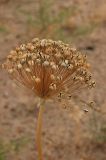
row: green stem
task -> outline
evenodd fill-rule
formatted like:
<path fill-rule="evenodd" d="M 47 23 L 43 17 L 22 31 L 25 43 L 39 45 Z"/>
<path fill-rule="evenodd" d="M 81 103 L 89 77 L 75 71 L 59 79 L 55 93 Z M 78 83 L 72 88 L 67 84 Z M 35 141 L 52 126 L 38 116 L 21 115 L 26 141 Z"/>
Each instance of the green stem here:
<path fill-rule="evenodd" d="M 38 120 L 37 125 L 37 131 L 36 136 L 37 140 L 36 138 L 38 152 L 38 160 L 43 160 L 42 151 L 42 145 L 41 141 L 42 129 L 42 118 L 44 107 L 43 105 L 44 103 L 45 102 L 41 103 L 39 110 Z"/>

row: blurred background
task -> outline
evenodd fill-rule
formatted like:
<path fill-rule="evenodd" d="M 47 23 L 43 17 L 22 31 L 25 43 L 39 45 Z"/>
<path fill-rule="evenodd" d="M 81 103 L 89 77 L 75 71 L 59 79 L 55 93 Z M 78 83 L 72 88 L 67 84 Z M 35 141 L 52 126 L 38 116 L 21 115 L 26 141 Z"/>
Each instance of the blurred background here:
<path fill-rule="evenodd" d="M 87 101 L 92 100 L 95 102 L 95 107 L 100 108 L 101 112 L 91 110 L 87 113 L 83 112 L 82 108 L 85 108 L 84 104 L 75 103 L 76 99 L 74 98 L 69 107 L 74 106 L 72 110 L 70 109 L 66 110 L 59 107 L 57 103 L 48 103 L 45 109 L 43 127 L 43 148 L 44 160 L 106 160 L 106 0 L 0 0 L 0 62 L 8 55 L 9 51 L 18 45 L 30 41 L 33 37 L 48 38 L 58 40 L 62 40 L 67 43 L 75 45 L 81 51 L 87 55 L 92 67 L 92 71 L 96 84 L 96 88 L 89 93 L 83 93 L 82 98 Z M 35 137 L 37 117 L 38 113 L 36 97 L 29 92 L 18 87 L 10 80 L 7 74 L 0 70 L 0 160 L 37 160 L 37 153 Z"/>

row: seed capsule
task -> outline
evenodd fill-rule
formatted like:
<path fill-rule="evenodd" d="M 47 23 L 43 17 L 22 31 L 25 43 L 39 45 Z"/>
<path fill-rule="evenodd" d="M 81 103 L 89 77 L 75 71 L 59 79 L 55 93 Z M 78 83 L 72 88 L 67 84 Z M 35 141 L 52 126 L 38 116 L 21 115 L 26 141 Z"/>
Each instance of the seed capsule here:
<path fill-rule="evenodd" d="M 42 47 L 46 46 L 47 43 L 45 42 L 47 42 L 46 39 L 42 39 L 44 40 L 41 40 L 41 45 Z"/>
<path fill-rule="evenodd" d="M 50 62 L 51 67 L 52 66 L 56 64 L 54 62 Z"/>
<path fill-rule="evenodd" d="M 30 60 L 29 62 L 28 60 L 28 64 L 31 66 L 34 66 L 34 61 Z"/>
<path fill-rule="evenodd" d="M 68 60 L 65 60 L 65 64 L 68 64 Z"/>
<path fill-rule="evenodd" d="M 66 67 L 67 66 L 65 62 L 62 62 L 61 65 L 62 67 Z"/>
<path fill-rule="evenodd" d="M 62 76 L 57 76 L 57 80 L 60 80 L 58 81 L 62 80 Z"/>
<path fill-rule="evenodd" d="M 62 56 L 60 55 L 62 54 L 59 53 L 55 54 L 55 56 L 56 58 L 60 58 Z"/>
<path fill-rule="evenodd" d="M 40 59 L 36 59 L 36 61 L 38 64 L 42 61 Z"/>
<path fill-rule="evenodd" d="M 10 54 L 7 58 L 10 60 L 12 60 L 13 56 L 11 55 Z"/>
<path fill-rule="evenodd" d="M 52 79 L 50 80 L 55 80 L 56 77 L 55 77 L 52 73 L 50 77 Z"/>
<path fill-rule="evenodd" d="M 33 45 L 29 47 L 29 50 L 34 51 L 35 47 Z"/>
<path fill-rule="evenodd" d="M 38 83 L 42 82 L 41 81 L 41 79 L 37 77 L 36 79 L 35 77 L 35 82 Z"/>
<path fill-rule="evenodd" d="M 25 51 L 26 47 L 25 44 L 22 44 L 20 47 L 21 50 L 24 51 Z"/>
<path fill-rule="evenodd" d="M 10 74 L 11 74 L 15 71 L 13 69 L 9 69 L 8 72 Z"/>
<path fill-rule="evenodd" d="M 44 61 L 43 65 L 45 66 L 49 66 L 49 62 L 48 61 Z"/>
<path fill-rule="evenodd" d="M 69 70 L 73 69 L 73 65 L 71 64 L 69 64 L 68 69 L 71 69 Z"/>
<path fill-rule="evenodd" d="M 56 90 L 56 84 L 50 84 L 49 89 L 54 90 Z"/>
<path fill-rule="evenodd" d="M 83 110 L 86 114 L 88 111 L 88 109 L 83 109 Z"/>
<path fill-rule="evenodd" d="M 23 58 L 20 62 L 22 65 L 26 62 L 25 58 L 24 60 Z"/>
<path fill-rule="evenodd" d="M 17 66 L 18 69 L 21 69 L 22 67 L 21 63 L 20 65 L 19 63 Z"/>
<path fill-rule="evenodd" d="M 32 43 L 34 43 L 39 42 L 39 38 L 34 38 L 32 41 Z"/>
<path fill-rule="evenodd" d="M 52 67 L 52 69 L 56 70 L 57 68 L 57 66 L 55 65 L 50 66 Z"/>
<path fill-rule="evenodd" d="M 29 73 L 31 72 L 30 68 L 26 68 L 26 70 L 25 68 L 26 72 L 30 72 Z"/>

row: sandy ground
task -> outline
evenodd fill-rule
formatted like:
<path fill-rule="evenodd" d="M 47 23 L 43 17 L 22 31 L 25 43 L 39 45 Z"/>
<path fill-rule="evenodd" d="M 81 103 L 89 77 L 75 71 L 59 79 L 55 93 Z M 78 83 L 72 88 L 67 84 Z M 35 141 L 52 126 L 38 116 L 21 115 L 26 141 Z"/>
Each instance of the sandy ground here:
<path fill-rule="evenodd" d="M 62 4 L 63 6 L 74 5 L 78 6 L 78 12 L 74 16 L 70 18 L 65 28 L 69 29 L 68 30 L 68 36 L 71 37 L 73 31 L 72 24 L 75 27 L 79 25 L 85 26 L 94 22 L 97 24 L 92 31 L 84 34 L 80 31 L 75 38 L 71 38 L 71 42 L 80 50 L 86 53 L 91 64 L 92 68 L 92 73 L 94 73 L 94 78 L 96 82 L 96 87 L 91 94 L 86 94 L 81 97 L 87 97 L 88 100 L 94 100 L 96 103 L 96 107 L 100 107 L 103 113 L 94 113 L 94 111 L 87 112 L 89 114 L 84 114 L 82 110 L 77 107 L 78 104 L 74 104 L 74 102 L 72 102 L 75 107 L 74 111 L 65 110 L 59 107 L 58 104 L 50 102 L 46 104 L 44 116 L 43 127 L 43 145 L 44 159 L 48 160 L 106 160 L 106 120 L 105 116 L 106 108 L 106 97 L 105 99 L 106 91 L 106 21 L 106 0 L 74 0 L 76 1 L 67 0 L 67 2 L 62 0 L 63 1 L 55 1 L 58 6 Z M 37 105 L 37 99 L 29 91 L 24 89 L 17 86 L 11 81 L 6 73 L 0 70 L 0 140 L 0 160 L 37 160 L 37 151 L 35 146 L 36 142 L 35 139 L 36 125 L 38 112 Z M 9 52 L 13 48 L 19 44 L 30 40 L 34 37 L 38 36 L 36 28 L 32 23 L 29 23 L 29 15 L 35 16 L 36 12 L 37 4 L 37 0 L 18 0 L 0 0 L 0 59 L 2 60 Z"/>

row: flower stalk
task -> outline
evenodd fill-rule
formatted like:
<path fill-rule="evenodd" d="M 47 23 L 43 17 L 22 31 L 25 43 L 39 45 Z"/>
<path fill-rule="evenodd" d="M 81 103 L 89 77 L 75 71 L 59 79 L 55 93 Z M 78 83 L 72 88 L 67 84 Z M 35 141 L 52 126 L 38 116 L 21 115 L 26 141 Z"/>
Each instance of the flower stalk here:
<path fill-rule="evenodd" d="M 44 100 L 40 105 L 39 107 L 39 111 L 37 123 L 37 127 L 36 136 L 36 140 L 38 152 L 38 160 L 43 160 L 42 149 L 42 144 L 41 140 L 42 134 L 42 120 L 44 108 L 44 102 L 45 104 Z"/>

